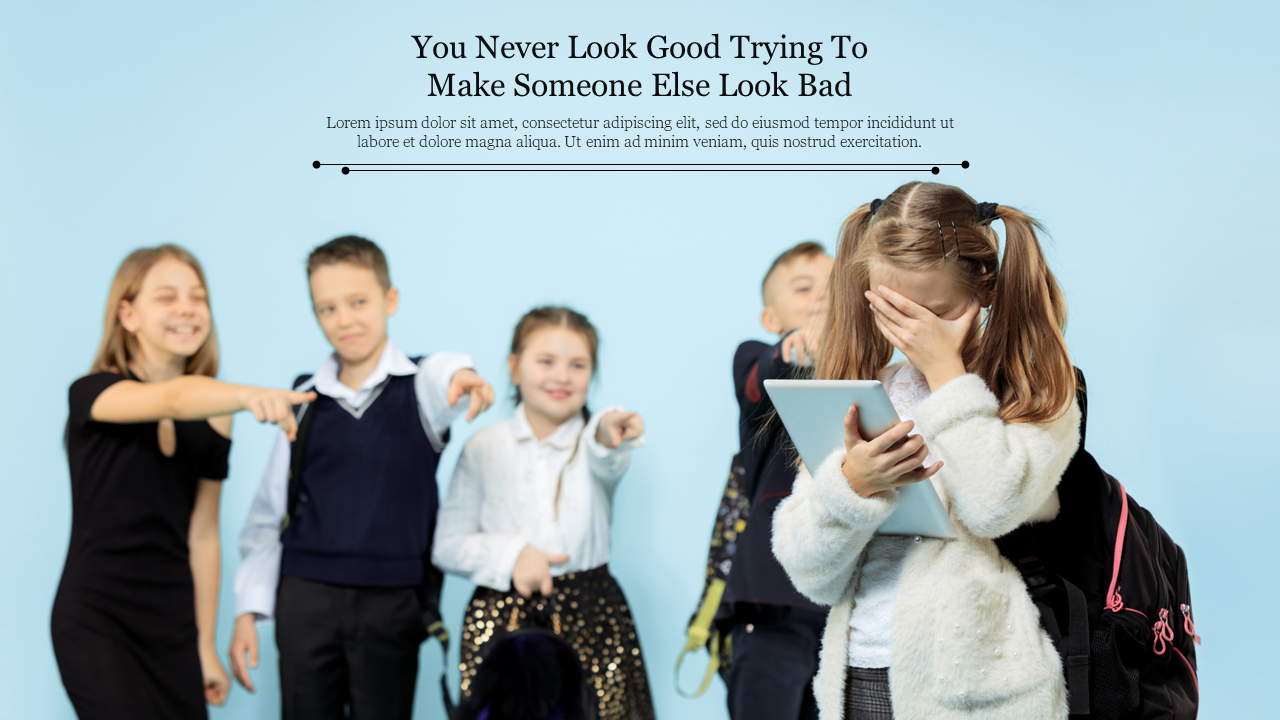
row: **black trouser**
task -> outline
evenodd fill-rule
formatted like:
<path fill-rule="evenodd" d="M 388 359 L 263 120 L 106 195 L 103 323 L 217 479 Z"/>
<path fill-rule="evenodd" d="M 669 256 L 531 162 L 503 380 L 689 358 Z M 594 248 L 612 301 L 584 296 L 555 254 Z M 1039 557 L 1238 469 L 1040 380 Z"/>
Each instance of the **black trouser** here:
<path fill-rule="evenodd" d="M 731 720 L 817 720 L 818 714 L 812 683 L 818 664 L 818 651 L 826 619 L 825 613 L 779 606 L 755 606 L 739 604 L 732 633 L 732 660 L 728 683 L 728 707 Z"/>
<path fill-rule="evenodd" d="M 350 717 L 354 720 L 408 720 L 412 715 L 420 645 L 427 635 L 421 619 L 421 602 L 415 588 L 360 588 L 328 585 L 285 575 L 281 580 L 275 612 L 284 720 L 336 720 Z"/>

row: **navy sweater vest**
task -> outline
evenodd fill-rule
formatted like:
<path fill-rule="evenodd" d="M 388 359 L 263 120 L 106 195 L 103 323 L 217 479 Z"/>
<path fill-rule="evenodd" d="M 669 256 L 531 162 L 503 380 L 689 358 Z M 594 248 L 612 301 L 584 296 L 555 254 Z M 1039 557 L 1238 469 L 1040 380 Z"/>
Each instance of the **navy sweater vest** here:
<path fill-rule="evenodd" d="M 343 586 L 409 587 L 421 585 L 433 535 L 438 502 L 436 471 L 440 456 L 426 433 L 414 389 L 414 376 L 391 376 L 358 416 L 333 398 L 321 394 L 306 412 L 314 413 L 309 430 L 297 509 L 282 536 L 282 574 Z"/>

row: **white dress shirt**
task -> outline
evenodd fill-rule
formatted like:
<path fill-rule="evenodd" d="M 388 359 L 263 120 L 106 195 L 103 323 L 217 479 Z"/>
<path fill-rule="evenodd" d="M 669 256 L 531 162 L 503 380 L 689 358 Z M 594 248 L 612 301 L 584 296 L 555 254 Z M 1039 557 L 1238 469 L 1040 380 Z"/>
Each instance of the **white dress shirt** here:
<path fill-rule="evenodd" d="M 414 375 L 415 391 L 424 428 L 437 451 L 442 450 L 445 431 L 469 406 L 469 396 L 464 395 L 452 408 L 447 403 L 448 388 L 455 372 L 473 367 L 472 358 L 462 353 L 444 352 L 432 354 L 416 365 L 389 338 L 377 365 L 357 391 L 338 381 L 339 363 L 335 355 L 327 358 L 313 376 L 299 390 L 312 390 L 335 399 L 341 406 L 358 419 L 380 394 L 390 376 Z M 235 577 L 236 616 L 252 612 L 264 619 L 272 618 L 279 577 L 282 552 L 280 526 L 286 511 L 290 446 L 287 436 L 282 431 L 278 436 L 238 544 L 242 558 Z"/>
<path fill-rule="evenodd" d="M 602 414 L 622 408 L 612 407 L 584 422 L 580 413 L 559 426 L 551 435 L 537 441 L 521 403 L 513 417 L 477 432 L 464 446 L 437 521 L 432 560 L 439 569 L 464 576 L 477 585 L 508 592 L 517 558 L 527 545 L 551 554 L 568 554 L 568 562 L 550 567 L 553 577 L 606 565 L 609 557 L 609 528 L 613 491 L 629 465 L 631 448 L 643 446 L 643 437 L 623 441 L 617 449 L 610 449 L 595 440 L 596 431 Z M 558 482 L 561 491 L 557 510 L 556 499 Z"/>

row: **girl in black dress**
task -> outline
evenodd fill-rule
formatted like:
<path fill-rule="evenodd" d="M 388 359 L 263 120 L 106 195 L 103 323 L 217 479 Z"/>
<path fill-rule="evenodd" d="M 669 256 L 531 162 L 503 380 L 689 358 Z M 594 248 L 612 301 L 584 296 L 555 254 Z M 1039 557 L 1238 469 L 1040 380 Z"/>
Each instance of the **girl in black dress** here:
<path fill-rule="evenodd" d="M 221 480 L 226 477 L 232 412 L 250 409 L 259 420 L 279 423 L 291 436 L 294 431 L 291 405 L 315 399 L 313 394 L 232 385 L 215 381 L 218 353 L 202 269 L 193 256 L 177 246 L 169 245 L 133 252 L 119 268 L 109 294 L 103 338 L 91 372 L 71 385 L 66 441 L 72 487 L 72 529 L 67 559 L 52 611 L 53 644 L 62 679 L 80 719 L 206 718 L 206 703 L 223 704 L 230 684 L 214 648 L 220 555 L 217 524 Z"/>

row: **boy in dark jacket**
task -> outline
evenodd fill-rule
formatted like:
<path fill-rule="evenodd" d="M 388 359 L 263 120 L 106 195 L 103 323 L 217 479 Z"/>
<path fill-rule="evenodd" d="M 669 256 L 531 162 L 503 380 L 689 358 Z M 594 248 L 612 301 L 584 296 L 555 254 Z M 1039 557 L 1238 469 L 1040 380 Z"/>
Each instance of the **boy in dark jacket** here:
<path fill-rule="evenodd" d="M 794 587 L 771 551 L 770 539 L 773 513 L 780 501 L 790 494 L 796 472 L 788 436 L 773 415 L 773 406 L 763 388 L 766 379 L 805 377 L 812 371 L 807 356 L 815 351 L 825 307 L 825 292 L 832 261 L 820 244 L 805 241 L 781 254 L 766 273 L 762 286 L 764 309 L 760 320 L 765 329 L 781 338 L 773 345 L 751 340 L 740 344 L 734 359 L 734 386 L 740 409 L 740 458 L 751 499 L 751 509 L 745 531 L 740 535 L 724 597 L 733 606 L 732 661 L 728 684 L 728 708 L 732 720 L 794 720 L 818 717 L 810 680 L 817 671 L 819 645 L 828 609 L 806 599 Z"/>

